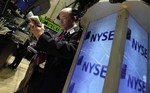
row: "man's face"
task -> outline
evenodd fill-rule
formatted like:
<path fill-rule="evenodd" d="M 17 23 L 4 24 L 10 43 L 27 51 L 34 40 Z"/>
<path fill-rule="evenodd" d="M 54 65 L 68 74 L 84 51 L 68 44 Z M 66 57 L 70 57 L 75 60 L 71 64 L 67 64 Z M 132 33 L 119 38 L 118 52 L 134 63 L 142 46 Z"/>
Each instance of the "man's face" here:
<path fill-rule="evenodd" d="M 73 28 L 73 20 L 68 12 L 61 12 L 59 15 L 60 23 L 60 27 L 61 25 L 62 29 L 67 30 L 71 28 L 72 26 Z"/>

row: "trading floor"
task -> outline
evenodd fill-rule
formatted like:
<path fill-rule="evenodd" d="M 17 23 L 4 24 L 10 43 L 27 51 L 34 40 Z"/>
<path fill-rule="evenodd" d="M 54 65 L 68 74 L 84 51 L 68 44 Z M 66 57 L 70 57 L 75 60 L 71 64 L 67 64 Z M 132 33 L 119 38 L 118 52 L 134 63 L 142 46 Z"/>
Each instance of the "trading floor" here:
<path fill-rule="evenodd" d="M 0 93 L 14 93 L 18 87 L 20 83 L 20 82 L 23 78 L 27 69 L 29 62 L 28 60 L 24 59 L 23 59 L 17 69 L 14 70 L 7 67 L 7 64 L 4 68 L 0 69 Z M 12 55 L 8 61 L 8 63 L 11 63 L 14 59 L 14 58 Z"/>

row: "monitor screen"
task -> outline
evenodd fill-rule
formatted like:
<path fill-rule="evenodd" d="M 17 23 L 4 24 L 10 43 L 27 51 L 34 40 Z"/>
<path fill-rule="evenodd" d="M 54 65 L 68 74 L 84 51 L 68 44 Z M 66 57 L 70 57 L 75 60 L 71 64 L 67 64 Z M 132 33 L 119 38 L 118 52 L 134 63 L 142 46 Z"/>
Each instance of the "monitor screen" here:
<path fill-rule="evenodd" d="M 65 93 L 102 93 L 102 91 L 106 74 L 108 64 L 109 60 L 110 53 L 113 39 L 116 25 L 117 14 L 116 13 L 109 16 L 107 16 L 99 20 L 94 21 L 89 24 L 84 40 L 81 47 L 80 52 L 77 59 L 75 67 L 68 85 L 67 92 Z"/>
<path fill-rule="evenodd" d="M 29 7 L 31 7 L 31 5 L 37 0 L 18 0 L 16 3 L 17 8 L 23 13 L 27 13 L 26 12 Z"/>
<path fill-rule="evenodd" d="M 117 93 L 146 93 L 147 86 L 146 88 L 147 82 L 147 75 L 148 67 L 147 69 L 148 61 L 148 34 L 137 22 L 132 16 L 129 16 L 128 27 L 128 33 L 130 34 L 127 34 L 126 44 L 124 54 L 123 64 L 124 64 L 122 71 L 122 75 L 120 81 L 119 92 Z"/>
<path fill-rule="evenodd" d="M 32 9 L 33 14 L 37 15 L 40 11 L 40 9 L 41 11 L 40 6 L 37 6 Z"/>
<path fill-rule="evenodd" d="M 16 4 L 17 8 L 23 13 L 26 13 L 24 12 L 28 9 L 29 5 L 24 1 L 26 0 L 18 0 Z"/>
<path fill-rule="evenodd" d="M 23 13 L 28 9 L 29 5 L 23 0 L 18 0 L 16 4 L 17 8 Z"/>

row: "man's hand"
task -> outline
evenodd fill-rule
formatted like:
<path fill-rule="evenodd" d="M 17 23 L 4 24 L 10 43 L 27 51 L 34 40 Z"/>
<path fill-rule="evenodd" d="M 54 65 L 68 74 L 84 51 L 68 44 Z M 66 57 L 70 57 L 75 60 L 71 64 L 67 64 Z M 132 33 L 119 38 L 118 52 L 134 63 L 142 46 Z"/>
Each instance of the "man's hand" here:
<path fill-rule="evenodd" d="M 44 29 L 44 24 L 41 24 L 37 25 L 33 20 L 29 19 L 31 23 L 30 24 L 30 28 L 32 32 L 36 38 L 38 40 L 40 36 L 44 33 L 45 27 Z"/>
<path fill-rule="evenodd" d="M 40 25 L 41 24 L 40 20 L 38 16 L 32 16 L 28 18 L 33 21 L 34 21 L 34 23 L 38 25 L 39 24 Z"/>

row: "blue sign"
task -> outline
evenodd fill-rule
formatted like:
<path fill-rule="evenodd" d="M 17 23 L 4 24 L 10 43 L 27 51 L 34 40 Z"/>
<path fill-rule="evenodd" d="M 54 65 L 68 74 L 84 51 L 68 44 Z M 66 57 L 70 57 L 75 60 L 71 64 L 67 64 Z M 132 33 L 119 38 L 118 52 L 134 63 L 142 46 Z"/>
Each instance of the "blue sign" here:
<path fill-rule="evenodd" d="M 106 74 L 109 57 L 111 49 L 112 43 L 114 37 L 114 33 L 116 24 L 117 14 L 113 14 L 109 16 L 108 16 L 90 23 L 86 34 L 78 57 L 76 63 L 75 68 L 70 81 L 67 91 L 67 93 L 102 93 L 102 92 L 104 81 Z"/>
<path fill-rule="evenodd" d="M 122 78 L 120 80 L 120 84 L 119 93 L 146 93 L 147 74 L 147 70 L 148 56 L 148 33 L 146 33 L 142 27 L 130 16 L 129 19 L 128 28 L 128 32 L 127 37 L 125 50 L 124 55 L 123 65 L 124 64 L 122 68 L 123 68 L 122 73 Z"/>

